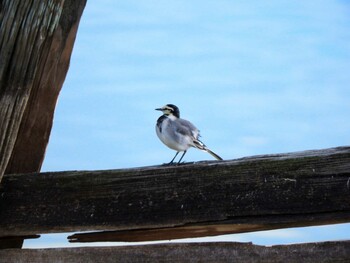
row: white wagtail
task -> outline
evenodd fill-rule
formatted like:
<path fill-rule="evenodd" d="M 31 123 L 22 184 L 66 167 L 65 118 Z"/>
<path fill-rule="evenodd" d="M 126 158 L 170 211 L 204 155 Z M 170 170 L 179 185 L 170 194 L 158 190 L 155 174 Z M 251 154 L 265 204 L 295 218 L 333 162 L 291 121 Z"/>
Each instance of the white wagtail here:
<path fill-rule="evenodd" d="M 200 135 L 198 129 L 190 122 L 186 120 L 180 118 L 180 113 L 178 107 L 172 104 L 168 104 L 160 108 L 155 109 L 163 112 L 162 116 L 158 118 L 156 126 L 156 131 L 157 135 L 162 142 L 167 146 L 177 152 L 175 156 L 169 164 L 172 164 L 179 152 L 184 152 L 178 162 L 179 164 L 189 148 L 192 147 L 208 152 L 210 154 L 218 160 L 223 160 L 222 158 L 207 148 L 205 144 L 198 139 Z"/>

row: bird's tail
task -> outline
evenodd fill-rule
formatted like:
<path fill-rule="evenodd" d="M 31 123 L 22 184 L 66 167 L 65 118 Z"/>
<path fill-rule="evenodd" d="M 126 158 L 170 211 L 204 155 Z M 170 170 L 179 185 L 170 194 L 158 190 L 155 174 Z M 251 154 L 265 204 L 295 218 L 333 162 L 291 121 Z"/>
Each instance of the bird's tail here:
<path fill-rule="evenodd" d="M 218 160 L 224 160 L 222 158 L 215 153 L 211 151 L 211 150 L 207 148 L 206 151 L 210 154 L 215 158 Z"/>
<path fill-rule="evenodd" d="M 215 159 L 219 160 L 223 160 L 222 158 L 208 148 L 205 144 L 200 141 L 200 140 L 197 139 L 193 141 L 194 143 L 194 147 L 201 150 L 205 151 L 212 155 Z"/>

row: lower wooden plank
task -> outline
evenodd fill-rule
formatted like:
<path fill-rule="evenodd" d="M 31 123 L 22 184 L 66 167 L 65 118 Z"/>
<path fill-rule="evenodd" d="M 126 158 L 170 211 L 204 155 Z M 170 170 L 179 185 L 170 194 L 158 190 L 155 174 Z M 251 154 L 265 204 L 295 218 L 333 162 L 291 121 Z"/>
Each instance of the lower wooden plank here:
<path fill-rule="evenodd" d="M 170 240 L 188 238 L 215 236 L 227 234 L 243 233 L 250 232 L 286 228 L 333 224 L 349 222 L 350 212 L 339 212 L 335 213 L 329 213 L 305 215 L 290 215 L 280 216 L 276 215 L 270 216 L 264 216 L 253 218 L 248 218 L 242 217 L 224 221 L 220 224 L 210 222 L 206 222 L 202 224 L 195 224 L 184 226 L 179 226 L 164 228 L 115 231 L 103 231 L 82 233 L 78 233 L 68 236 L 69 242 L 73 243 L 82 242 L 142 242 L 149 241 Z"/>
<path fill-rule="evenodd" d="M 36 249 L 8 249 L 0 251 L 0 262 L 5 262 L 10 263 L 14 262 L 19 263 L 24 262 L 29 263 L 34 262 L 38 263 L 65 262 L 83 263 L 98 262 L 102 262 L 106 263 L 113 262 L 305 262 L 316 262 L 320 263 L 327 262 L 350 262 L 350 239 L 349 241 L 329 242 L 301 244 L 272 246 L 273 247 L 254 245 L 250 243 L 190 243 L 164 244 L 137 246 L 74 248 Z"/>

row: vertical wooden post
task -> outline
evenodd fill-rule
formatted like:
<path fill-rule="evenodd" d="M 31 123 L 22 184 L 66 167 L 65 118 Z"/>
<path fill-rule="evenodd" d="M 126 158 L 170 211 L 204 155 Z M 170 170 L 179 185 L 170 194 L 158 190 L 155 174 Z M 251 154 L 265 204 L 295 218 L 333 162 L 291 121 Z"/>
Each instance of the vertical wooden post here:
<path fill-rule="evenodd" d="M 16 0 L 3 0 L 0 5 L 0 95 L 0 181 L 4 173 L 17 173 L 36 172 L 40 170 L 51 129 L 54 109 L 58 95 L 64 81 L 67 72 L 78 25 L 86 0 L 75 1 L 71 0 L 30 0 L 26 1 Z"/>
<path fill-rule="evenodd" d="M 36 172 L 40 170 L 51 130 L 55 105 L 69 67 L 69 63 L 81 15 L 87 0 L 2 0 L 0 4 L 0 183 L 4 173 L 19 173 Z"/>

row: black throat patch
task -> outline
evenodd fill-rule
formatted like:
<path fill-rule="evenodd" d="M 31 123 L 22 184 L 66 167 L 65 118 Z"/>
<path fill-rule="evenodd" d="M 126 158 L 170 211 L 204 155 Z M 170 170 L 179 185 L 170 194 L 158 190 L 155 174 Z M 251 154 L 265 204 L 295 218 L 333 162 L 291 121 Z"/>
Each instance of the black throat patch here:
<path fill-rule="evenodd" d="M 157 121 L 157 126 L 160 132 L 162 132 L 162 122 L 168 117 L 165 115 L 163 115 L 159 117 Z"/>

